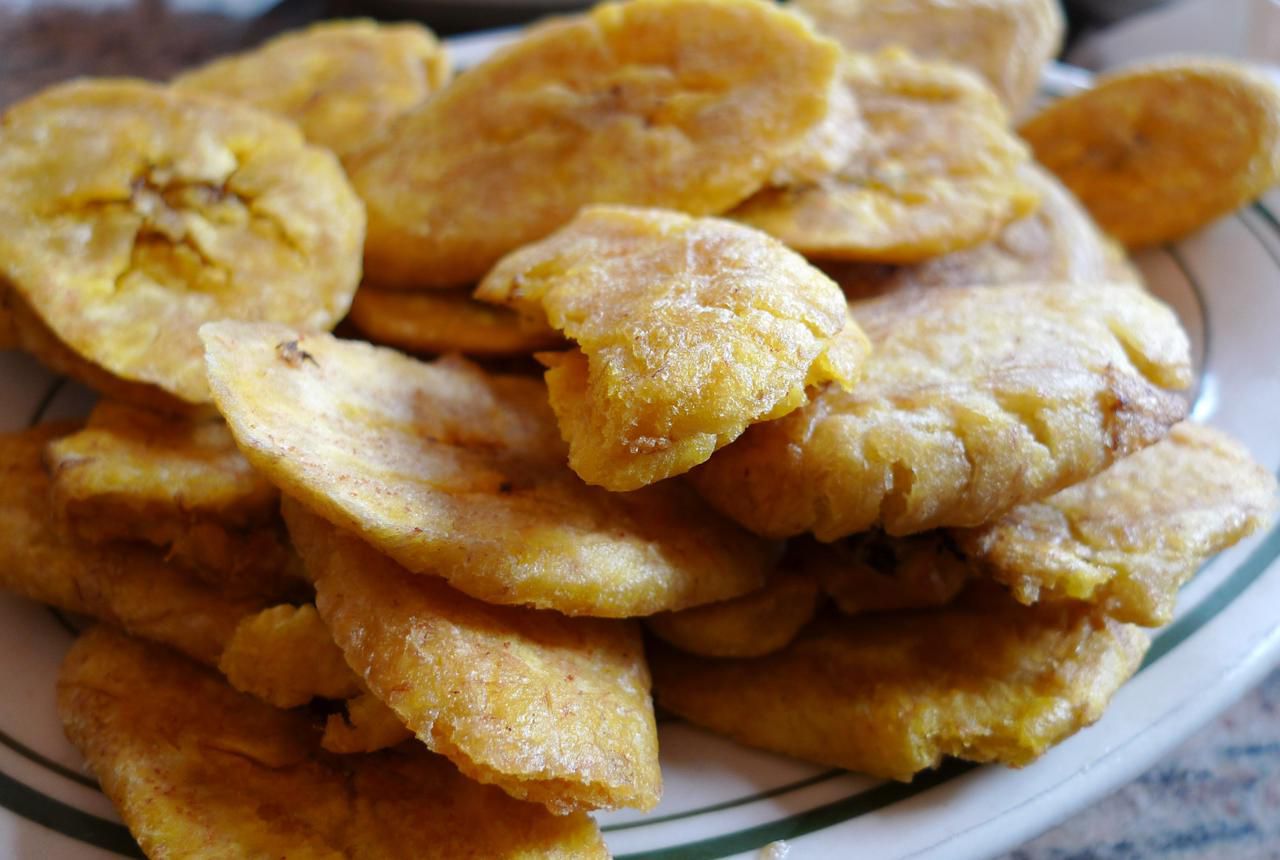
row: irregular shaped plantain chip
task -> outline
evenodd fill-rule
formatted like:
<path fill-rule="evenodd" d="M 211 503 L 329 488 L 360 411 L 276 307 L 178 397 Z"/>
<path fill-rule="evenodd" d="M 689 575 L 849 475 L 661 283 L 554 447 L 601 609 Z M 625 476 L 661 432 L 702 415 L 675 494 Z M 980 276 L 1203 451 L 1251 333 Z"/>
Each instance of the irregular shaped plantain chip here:
<path fill-rule="evenodd" d="M 64 610 L 98 618 L 144 638 L 164 643 L 201 662 L 214 664 L 242 618 L 264 606 L 262 600 L 250 597 L 231 597 L 199 581 L 182 569 L 167 562 L 157 549 L 126 545 L 94 546 L 70 539 L 56 527 L 55 513 L 50 501 L 50 484 L 40 459 L 45 444 L 76 429 L 74 425 L 46 424 L 21 433 L 0 434 L 0 587 Z"/>
<path fill-rule="evenodd" d="M 296 121 L 309 142 L 328 148 L 344 159 L 383 136 L 398 117 L 417 106 L 447 82 L 452 71 L 444 48 L 428 29 L 413 23 L 379 24 L 370 20 L 325 21 L 278 37 L 253 50 L 222 58 L 177 76 L 172 85 L 177 90 L 230 98 Z"/>
<path fill-rule="evenodd" d="M 395 746 L 414 737 L 412 733 L 395 712 L 371 692 L 365 692 L 346 701 L 342 712 L 328 715 L 321 743 L 322 748 L 333 753 L 346 754 L 378 751 Z"/>
<path fill-rule="evenodd" d="M 1129 247 L 1142 247 L 1177 239 L 1252 200 L 1280 180 L 1280 88 L 1263 74 L 1226 60 L 1177 59 L 1141 65 L 1100 76 L 1092 89 L 1052 103 L 1018 129 L 1040 161 L 1077 195 L 1104 231 Z"/>
<path fill-rule="evenodd" d="M 470 598 L 436 578 L 413 575 L 353 536 L 344 533 L 289 499 L 285 516 L 316 585 L 318 609 L 350 664 L 369 686 L 428 747 L 452 760 L 466 775 L 562 814 L 578 809 L 656 806 L 661 789 L 656 728 L 649 691 L 650 683 L 639 626 L 630 621 L 563 617 L 559 613 L 491 605 Z"/>
<path fill-rule="evenodd" d="M 1119 620 L 1154 627 L 1171 622 L 1178 589 L 1213 555 L 1268 524 L 1277 510 L 1276 478 L 1252 459 L 1248 451 L 1221 431 L 1193 424 L 1180 424 L 1161 441 L 1114 464 L 1104 472 L 1041 501 L 1020 506 L 991 524 L 954 533 L 957 544 L 979 570 L 1008 586 L 1017 600 L 1030 605 L 1043 600 L 1077 599 L 1091 602 Z"/>
<path fill-rule="evenodd" d="M 780 537 L 811 531 L 824 542 L 879 526 L 895 537 L 942 526 L 977 526 L 1024 502 L 1036 500 L 1098 472 L 1113 462 L 1163 437 L 1186 414 L 1186 401 L 1178 394 L 1191 380 L 1189 343 L 1172 310 L 1134 286 L 1049 284 L 914 291 L 854 304 L 852 310 L 874 345 L 863 380 L 849 393 L 829 385 L 806 406 L 777 421 L 754 426 L 691 475 L 696 486 L 714 505 L 756 533 Z"/>
<path fill-rule="evenodd" d="M 857 534 L 830 544 L 804 541 L 793 551 L 799 567 L 819 582 L 823 593 L 832 598 L 839 610 L 846 615 L 904 609 L 920 609 L 946 605 L 956 598 L 976 573 L 944 531 L 932 531 L 900 538 L 889 537 L 880 532 Z"/>
<path fill-rule="evenodd" d="M 364 286 L 357 292 L 349 317 L 351 323 L 371 341 L 415 353 L 442 354 L 455 352 L 474 357 L 499 357 L 528 355 L 540 350 L 564 346 L 562 337 L 545 325 L 523 320 L 513 311 L 476 301 L 467 292 L 433 291 L 410 292 L 381 290 Z"/>
<path fill-rule="evenodd" d="M 446 760 L 414 745 L 371 755 L 333 757 L 319 749 L 317 732 L 305 714 L 274 709 L 232 690 L 220 678 L 171 653 L 100 627 L 82 635 L 67 655 L 58 681 L 58 707 L 68 738 L 81 751 L 142 848 L 150 857 L 417 857 L 568 858 L 608 856 L 598 829 L 587 815 L 553 816 L 539 806 L 514 800 L 492 787 L 478 785 L 458 773 Z"/>
<path fill-rule="evenodd" d="M 879 614 L 857 618 L 827 617 L 804 631 L 787 649 L 762 658 L 735 660 L 701 658 L 662 647 L 651 650 L 656 696 L 663 707 L 689 721 L 753 746 L 881 777 L 908 780 L 920 770 L 937 766 L 945 756 L 1017 766 L 1027 765 L 1053 745 L 1100 718 L 1112 695 L 1136 670 L 1150 642 L 1139 627 L 1123 624 L 1082 603 L 1045 603 L 1026 608 L 994 586 L 976 591 L 941 609 Z"/>
<path fill-rule="evenodd" d="M 794 0 L 794 7 L 812 17 L 819 30 L 837 39 L 850 51 L 873 51 L 899 45 L 926 59 L 957 64 L 980 74 L 1014 114 L 1022 110 L 1036 93 L 1044 65 L 1059 52 L 1064 34 L 1064 19 L 1057 0 Z"/>
<path fill-rule="evenodd" d="M 846 388 L 856 380 L 867 352 L 866 339 L 847 315 L 845 300 L 836 285 L 797 255 L 762 233 L 716 218 L 695 218 L 664 210 L 600 206 L 584 209 L 571 223 L 547 239 L 514 252 L 498 264 L 475 291 L 478 299 L 511 305 L 524 316 L 563 332 L 579 346 L 576 351 L 543 357 L 551 403 L 569 447 L 569 464 L 584 481 L 615 491 L 632 490 L 687 471 L 739 436 L 752 423 L 782 416 L 807 402 L 806 386 L 834 381 Z"/>
<path fill-rule="evenodd" d="M 542 382 L 523 377 L 489 375 L 459 358 L 425 364 L 384 348 L 263 324 L 221 323 L 205 326 L 210 377 L 217 401 L 248 460 L 285 491 L 335 524 L 355 532 L 413 572 L 441 576 L 464 593 L 492 603 L 529 605 L 574 614 L 627 617 L 729 598 L 758 587 L 776 557 L 772 545 L 742 532 L 708 509 L 682 484 L 666 484 L 623 495 L 588 486 L 569 470 Z"/>
<path fill-rule="evenodd" d="M 1037 204 L 1036 188 L 1023 180 L 1021 169 L 1030 161 L 1026 146 L 1007 128 L 1007 118 L 996 97 L 976 77 L 962 69 L 918 60 L 898 48 L 874 54 L 846 56 L 841 70 L 857 101 L 866 135 L 849 160 L 823 181 L 763 189 L 728 215 L 767 232 L 809 257 L 889 263 L 911 263 L 973 246 L 994 238 L 1007 224 L 1034 211 Z"/>
<path fill-rule="evenodd" d="M 700 215 L 722 212 L 757 190 L 773 174 L 794 161 L 813 172 L 813 135 L 830 113 L 839 51 L 832 41 L 816 36 L 803 20 L 772 3 L 755 0 L 636 0 L 601 4 L 583 15 L 558 19 L 529 28 L 520 40 L 471 70 L 399 122 L 392 133 L 353 163 L 352 180 L 370 213 L 365 263 L 369 283 L 387 288 L 454 287 L 476 282 L 507 251 L 545 236 L 571 219 L 581 206 L 601 202 L 666 207 Z"/>
<path fill-rule="evenodd" d="M 129 382 L 157 387 L 183 402 L 200 403 L 209 400 L 197 330 L 204 321 L 222 319 L 271 319 L 312 329 L 329 328 L 345 314 L 359 279 L 364 220 L 362 209 L 333 155 L 305 144 L 292 124 L 246 106 L 130 80 L 80 80 L 54 87 L 8 109 L 0 123 L 0 184 L 7 190 L 0 202 L 0 275 L 60 342 L 88 365 Z"/>

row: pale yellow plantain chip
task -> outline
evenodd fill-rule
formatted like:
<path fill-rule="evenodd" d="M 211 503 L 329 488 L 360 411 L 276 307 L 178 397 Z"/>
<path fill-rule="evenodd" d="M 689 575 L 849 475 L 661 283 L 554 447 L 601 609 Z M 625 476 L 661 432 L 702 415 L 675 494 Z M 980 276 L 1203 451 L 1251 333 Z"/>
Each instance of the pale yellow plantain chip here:
<path fill-rule="evenodd" d="M 343 159 L 380 138 L 399 116 L 420 104 L 450 78 L 450 64 L 444 48 L 428 29 L 413 23 L 379 24 L 370 20 L 327 21 L 278 37 L 253 50 L 222 58 L 178 76 L 172 83 L 175 89 L 237 100 L 295 121 L 310 142 L 329 149 Z"/>
<path fill-rule="evenodd" d="M 480 283 L 475 296 L 486 301 L 507 304 L 537 323 L 546 323 L 577 343 L 576 351 L 543 357 L 551 403 L 568 446 L 570 467 L 587 482 L 615 491 L 632 490 L 687 471 L 739 436 L 752 423 L 784 415 L 807 401 L 806 386 L 834 381 L 846 387 L 856 381 L 868 348 L 864 337 L 847 315 L 845 299 L 836 285 L 802 258 L 764 234 L 721 219 L 692 217 L 664 210 L 600 206 L 584 209 L 571 223 L 547 239 L 510 254 Z"/>
<path fill-rule="evenodd" d="M 1007 118 L 997 99 L 976 77 L 959 68 L 918 60 L 896 48 L 876 54 L 846 56 L 842 68 L 845 81 L 857 100 L 866 139 L 832 175 L 819 181 L 764 189 L 730 212 L 729 216 L 770 233 L 809 257 L 892 263 L 909 263 L 974 246 L 995 237 L 1007 224 L 1032 212 L 1038 203 L 1035 187 L 1024 180 L 1020 169 L 1030 161 L 1026 146 L 1007 128 Z"/>
<path fill-rule="evenodd" d="M 742 532 L 708 509 L 684 484 L 664 484 L 628 494 L 614 494 L 584 484 L 571 470 L 540 380 L 487 374 L 459 358 L 425 364 L 390 350 L 265 324 L 220 323 L 205 326 L 210 377 L 217 401 L 248 460 L 285 491 L 335 524 L 355 532 L 413 572 L 440 576 L 469 595 L 493 603 L 530 605 L 575 614 L 627 617 L 729 598 L 757 588 L 774 559 L 771 545 Z"/>
<path fill-rule="evenodd" d="M 49 441 L 76 429 L 69 425 L 42 425 L 26 432 L 0 435 L 0 587 L 70 612 L 88 615 L 123 628 L 136 635 L 168 645 L 200 661 L 214 665 L 242 617 L 263 607 L 260 599 L 230 597 L 193 578 L 188 572 L 165 561 L 162 553 L 152 548 L 126 545 L 98 546 L 81 543 L 59 531 L 50 497 L 50 483 L 41 462 L 42 450 Z"/>
<path fill-rule="evenodd" d="M 774 652 L 786 646 L 814 616 L 819 606 L 820 595 L 816 578 L 804 569 L 790 566 L 785 563 L 769 577 L 762 589 L 734 599 L 671 613 L 662 613 L 646 618 L 645 625 L 651 633 L 686 652 L 713 657 L 754 657 Z"/>
<path fill-rule="evenodd" d="M 811 531 L 824 542 L 877 526 L 896 536 L 938 527 L 979 525 L 1021 503 L 1036 500 L 1100 471 L 1114 461 L 1159 439 L 1186 414 L 1186 401 L 1177 393 L 1192 381 L 1188 340 L 1172 310 L 1134 286 L 1048 284 L 910 291 L 852 305 L 854 314 L 874 345 L 864 377 L 850 393 L 828 385 L 810 404 L 777 421 L 754 426 L 692 474 L 695 485 L 716 506 L 758 534 L 782 536 Z"/>
<path fill-rule="evenodd" d="M 872 51 L 898 44 L 925 58 L 966 67 L 982 75 L 1014 114 L 1027 105 L 1037 91 L 1043 66 L 1059 51 L 1065 30 L 1063 16 L 1057 0 L 794 0 L 794 7 L 812 17 L 818 28 L 853 51 Z"/>
<path fill-rule="evenodd" d="M 878 532 L 855 535 L 830 544 L 807 541 L 794 551 L 798 567 L 817 579 L 823 592 L 831 598 L 842 613 L 849 615 L 871 612 L 943 606 L 955 599 L 974 575 L 971 565 L 960 554 L 945 532 L 932 531 L 906 537 L 892 538 Z"/>
<path fill-rule="evenodd" d="M 1084 604 L 1040 604 L 1028 609 L 999 591 L 971 594 L 942 609 L 878 614 L 859 618 L 829 617 L 808 628 L 785 650 L 758 659 L 720 660 L 692 656 L 661 647 L 651 650 L 656 696 L 663 707 L 689 721 L 753 746 L 881 777 L 907 780 L 919 771 L 939 765 L 944 755 L 1022 767 L 1068 736 L 1099 719 L 1113 694 L 1136 670 L 1150 642 L 1140 628 L 1120 623 Z"/>
<path fill-rule="evenodd" d="M 532 26 L 518 41 L 466 73 L 398 123 L 385 140 L 353 162 L 352 181 L 370 211 L 365 258 L 367 276 L 373 285 L 402 288 L 462 286 L 477 281 L 503 254 L 546 235 L 570 220 L 581 206 L 601 202 L 667 207 L 700 215 L 724 211 L 757 190 L 770 176 L 794 161 L 813 172 L 813 135 L 830 113 L 839 52 L 833 41 L 816 36 L 800 17 L 762 0 L 636 0 L 598 5 L 588 13 Z"/>
<path fill-rule="evenodd" d="M 608 856 L 597 827 L 586 815 L 557 816 L 463 777 L 444 759 L 415 746 L 369 755 L 333 757 L 318 748 L 319 735 L 305 714 L 278 710 L 234 691 L 216 676 L 174 654 L 98 627 L 81 637 L 67 655 L 58 681 L 58 708 L 67 736 L 83 755 L 146 855 L 158 858 L 448 858 L 571 858 Z"/>
<path fill-rule="evenodd" d="M 45 461 L 51 473 L 53 497 L 59 515 L 77 537 L 94 543 L 117 540 L 143 541 L 165 548 L 169 557 L 184 564 L 211 584 L 231 593 L 284 597 L 295 587 L 298 565 L 279 524 L 278 493 L 240 454 L 224 422 L 217 418 L 175 418 L 104 400 L 95 407 L 85 429 L 52 442 L 45 451 Z"/>
<path fill-rule="evenodd" d="M 528 355 L 540 350 L 563 346 L 563 339 L 549 327 L 524 321 L 513 311 L 476 301 L 465 291 L 430 291 L 410 292 L 381 290 L 365 286 L 357 292 L 349 317 L 352 324 L 371 341 L 415 353 L 442 354 L 455 352 L 474 357 L 499 357 Z"/>
<path fill-rule="evenodd" d="M 413 575 L 356 538 L 344 533 L 288 499 L 285 516 L 317 588 L 317 607 L 349 663 L 426 746 L 450 758 L 466 775 L 562 814 L 577 809 L 632 807 L 648 809 L 657 803 L 661 789 L 656 728 L 649 691 L 650 683 L 639 626 L 630 621 L 564 617 L 558 613 L 490 605 L 470 598 L 436 578 Z"/>
<path fill-rule="evenodd" d="M 1142 247 L 1177 239 L 1259 196 L 1280 179 L 1280 88 L 1263 74 L 1226 60 L 1187 59 L 1156 62 L 1100 76 L 1093 88 L 1051 104 L 1019 128 L 1037 158 L 1080 198 L 1102 229 L 1128 247 Z"/>
<path fill-rule="evenodd" d="M 1072 599 L 1092 602 L 1119 620 L 1155 627 L 1171 621 L 1178 590 L 1208 558 L 1271 522 L 1277 509 L 1276 478 L 1252 460 L 1247 450 L 1220 431 L 1187 423 L 1175 427 L 1167 438 L 1119 462 L 1098 475 L 1036 503 L 1020 506 L 992 524 L 955 533 L 958 546 L 982 572 L 1009 586 L 1016 599 L 1029 605 L 1041 600 Z"/>
<path fill-rule="evenodd" d="M 344 702 L 343 713 L 332 714 L 327 718 L 321 744 L 326 751 L 342 754 L 373 752 L 395 746 L 414 737 L 412 733 L 395 712 L 380 699 L 371 693 L 365 692 Z"/>
<path fill-rule="evenodd" d="M 183 401 L 197 404 L 209 400 L 197 330 L 202 322 L 227 318 L 274 320 L 313 329 L 330 328 L 345 314 L 359 279 L 365 216 L 333 155 L 305 144 L 292 124 L 246 106 L 130 80 L 82 80 L 56 86 L 8 109 L 0 124 L 0 275 L 62 344 L 90 365 L 132 383 L 154 386 Z"/>

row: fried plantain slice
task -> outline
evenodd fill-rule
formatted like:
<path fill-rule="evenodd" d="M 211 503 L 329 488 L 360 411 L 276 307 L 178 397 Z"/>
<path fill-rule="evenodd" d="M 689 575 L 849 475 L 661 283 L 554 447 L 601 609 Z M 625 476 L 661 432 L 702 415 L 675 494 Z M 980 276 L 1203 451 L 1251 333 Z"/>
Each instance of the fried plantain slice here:
<path fill-rule="evenodd" d="M 370 214 L 364 266 L 370 283 L 387 288 L 454 287 L 476 282 L 506 252 L 545 236 L 571 219 L 581 206 L 600 202 L 666 207 L 700 215 L 722 212 L 757 190 L 773 174 L 794 160 L 813 171 L 812 135 L 830 113 L 839 49 L 792 13 L 761 0 L 636 0 L 601 4 L 585 14 L 539 24 L 402 119 L 386 139 L 353 162 L 352 179 Z"/>
<path fill-rule="evenodd" d="M 0 350 L 6 350 L 19 348 L 14 314 L 11 304 L 10 291 L 4 288 L 3 284 L 0 284 Z"/>
<path fill-rule="evenodd" d="M 1043 600 L 1075 599 L 1091 602 L 1119 620 L 1155 627 L 1171 621 L 1178 590 L 1208 558 L 1266 525 L 1277 510 L 1276 477 L 1253 461 L 1247 450 L 1219 430 L 1187 423 L 1176 426 L 1165 439 L 1112 465 L 1108 470 L 1036 503 L 1020 506 L 993 523 L 954 534 L 958 545 L 980 570 L 1008 586 L 1017 600 L 1030 605 Z"/>
<path fill-rule="evenodd" d="M 1024 181 L 1038 192 L 1040 204 L 1034 213 L 1008 224 L 994 239 L 972 248 L 945 254 L 906 266 L 860 263 L 827 262 L 821 267 L 853 299 L 863 299 L 903 290 L 963 286 L 992 286 L 1021 283 L 1095 284 L 1109 282 L 1141 284 L 1141 280 L 1105 238 L 1073 195 L 1049 173 L 1031 163 L 1020 170 Z"/>
<path fill-rule="evenodd" d="M 1186 414 L 1187 404 L 1178 392 L 1192 380 L 1188 340 L 1171 309 L 1134 286 L 1050 284 L 960 288 L 901 293 L 854 304 L 852 310 L 874 345 L 863 380 L 849 393 L 829 385 L 806 406 L 777 421 L 754 426 L 691 475 L 696 487 L 717 507 L 756 533 L 780 537 L 810 531 L 824 542 L 877 526 L 894 536 L 945 526 L 976 526 L 1024 502 L 1036 500 L 1083 479 L 1160 438 Z"/>
<path fill-rule="evenodd" d="M 327 718 L 321 744 L 322 748 L 332 753 L 345 754 L 373 752 L 395 746 L 414 737 L 395 712 L 372 693 L 364 692 L 344 703 L 344 711 L 340 714 L 332 714 Z"/>
<path fill-rule="evenodd" d="M 795 551 L 798 565 L 819 582 L 823 593 L 831 597 L 840 611 L 847 615 L 905 609 L 919 609 L 946 605 L 956 598 L 974 575 L 973 569 L 944 531 L 932 531 L 895 539 L 878 532 L 855 535 L 830 544 L 805 541 Z"/>
<path fill-rule="evenodd" d="M 1086 604 L 1045 603 L 1025 608 L 998 590 L 967 593 L 960 601 L 940 609 L 878 614 L 859 618 L 827 617 L 804 631 L 787 649 L 759 659 L 713 660 L 658 647 L 650 651 L 659 704 L 679 716 L 745 744 L 885 778 L 908 780 L 918 771 L 937 766 L 945 755 L 1022 767 L 1075 732 L 1099 719 L 1113 694 L 1137 668 L 1150 642 L 1140 628 L 1118 622 Z"/>
<path fill-rule="evenodd" d="M 49 443 L 44 459 L 51 472 L 54 505 L 75 536 L 94 543 L 118 540 L 143 541 L 165 548 L 169 557 L 182 563 L 210 583 L 230 593 L 282 597 L 294 590 L 298 575 L 296 560 L 284 537 L 278 514 L 278 490 L 251 468 L 237 449 L 225 423 L 218 417 L 180 419 L 109 401 L 100 401 L 83 430 Z"/>
<path fill-rule="evenodd" d="M 1043 66 L 1060 50 L 1064 32 L 1064 19 L 1057 0 L 794 0 L 794 7 L 812 17 L 819 30 L 837 39 L 850 51 L 874 51 L 899 44 L 926 59 L 951 63 L 966 67 L 981 75 L 1014 114 L 1022 110 L 1037 92 Z"/>
<path fill-rule="evenodd" d="M 514 311 L 475 301 L 468 292 L 432 291 L 410 292 L 381 290 L 363 285 L 357 293 L 348 318 L 360 332 L 374 342 L 416 353 L 441 354 L 455 352 L 475 357 L 498 357 L 528 355 L 540 350 L 563 347 L 563 339 L 547 326 L 521 320 Z"/>
<path fill-rule="evenodd" d="M 1032 212 L 1038 203 L 1035 188 L 1023 180 L 1020 169 L 1030 161 L 1026 146 L 1007 128 L 1007 118 L 996 97 L 974 76 L 959 68 L 918 60 L 898 48 L 875 54 L 845 56 L 842 68 L 844 79 L 856 98 L 866 130 L 864 141 L 832 176 L 817 182 L 764 189 L 730 212 L 729 216 L 774 235 L 809 257 L 891 263 L 910 263 L 977 245 L 996 236 L 1007 224 Z"/>
<path fill-rule="evenodd" d="M 489 375 L 459 358 L 424 364 L 387 349 L 266 324 L 218 323 L 204 327 L 211 380 L 218 403 L 246 457 L 272 481 L 333 523 L 355 532 L 413 572 L 441 576 L 463 592 L 491 603 L 530 605 L 575 614 L 627 617 L 729 598 L 758 587 L 775 556 L 771 545 L 742 532 L 712 512 L 683 484 L 666 484 L 623 495 L 587 486 L 565 464 L 565 452 L 541 382 L 522 377 Z"/>
<path fill-rule="evenodd" d="M 648 617 L 644 623 L 651 633 L 686 652 L 712 657 L 754 657 L 774 652 L 786 646 L 814 616 L 819 606 L 820 595 L 816 578 L 802 567 L 794 567 L 785 563 L 774 571 L 761 589 L 731 600 L 701 606 L 672 613 L 662 613 Z"/>
<path fill-rule="evenodd" d="M 471 599 L 438 579 L 413 575 L 353 536 L 347 535 L 291 500 L 285 500 L 286 519 L 317 587 L 317 607 L 348 661 L 369 686 L 429 748 L 450 758 L 468 777 L 498 786 L 516 798 L 539 802 L 560 815 L 578 809 L 655 806 L 661 790 L 656 730 L 640 628 L 633 621 L 569 618 L 553 612 L 496 606 Z"/>
<path fill-rule="evenodd" d="M 380 138 L 398 117 L 417 106 L 447 82 L 451 73 L 447 52 L 429 29 L 413 23 L 379 24 L 371 20 L 326 21 L 278 37 L 253 50 L 219 59 L 179 75 L 172 84 L 176 90 L 230 98 L 296 121 L 309 142 L 328 148 L 344 159 Z"/>
<path fill-rule="evenodd" d="M 129 80 L 80 80 L 54 87 L 8 109 L 0 123 L 0 184 L 7 190 L 0 202 L 0 275 L 64 345 L 86 362 L 128 382 L 152 385 L 190 404 L 209 400 L 197 330 L 205 320 L 271 319 L 312 329 L 330 328 L 345 314 L 359 279 L 364 215 L 334 156 L 305 143 L 292 124 L 242 105 Z"/>
<path fill-rule="evenodd" d="M 74 425 L 46 424 L 21 433 L 0 434 L 0 587 L 64 610 L 98 618 L 144 638 L 162 642 L 202 662 L 214 664 L 242 617 L 263 607 L 261 599 L 229 596 L 198 581 L 180 568 L 166 562 L 159 550 L 129 545 L 93 546 L 70 539 L 55 527 L 55 513 L 50 502 L 50 484 L 40 459 L 46 443 L 75 429 Z"/>
<path fill-rule="evenodd" d="M 845 300 L 836 285 L 800 257 L 762 233 L 720 219 L 696 218 L 665 210 L 597 206 L 584 209 L 570 224 L 541 242 L 523 248 L 503 259 L 475 290 L 477 299 L 513 306 L 520 314 L 560 331 L 578 344 L 578 351 L 543 357 L 551 404 L 569 448 L 569 464 L 583 480 L 616 491 L 632 490 L 685 472 L 740 435 L 752 423 L 782 416 L 807 402 L 806 386 L 834 381 L 846 387 L 856 380 L 867 351 L 866 339 L 847 315 Z"/>
<path fill-rule="evenodd" d="M 419 857 L 568 858 L 608 856 L 598 829 L 587 815 L 556 816 L 464 778 L 447 761 L 415 745 L 371 755 L 333 757 L 317 747 L 318 734 L 305 714 L 274 709 L 230 689 L 220 678 L 168 652 L 100 627 L 82 636 L 68 653 L 58 680 L 58 707 L 68 739 L 80 750 L 141 847 L 150 857 Z"/>
<path fill-rule="evenodd" d="M 1098 77 L 1094 88 L 1054 102 L 1019 128 L 1037 158 L 1079 197 L 1103 230 L 1130 248 L 1175 240 L 1254 199 L 1280 179 L 1280 89 L 1267 77 L 1228 60 L 1180 59 L 1140 65 Z"/>

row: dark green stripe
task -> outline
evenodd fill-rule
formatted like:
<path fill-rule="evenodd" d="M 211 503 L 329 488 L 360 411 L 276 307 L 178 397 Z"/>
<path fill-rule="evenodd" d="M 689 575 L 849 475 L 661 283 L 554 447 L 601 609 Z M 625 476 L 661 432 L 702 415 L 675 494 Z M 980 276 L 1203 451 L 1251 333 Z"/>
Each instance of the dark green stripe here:
<path fill-rule="evenodd" d="M 48 758 L 0 730 L 0 744 L 26 759 L 58 775 L 94 790 L 99 788 L 97 781 L 81 773 L 66 767 Z"/>
<path fill-rule="evenodd" d="M 144 856 L 127 829 L 121 825 L 84 812 L 40 793 L 0 772 L 0 805 L 19 815 L 45 827 L 93 846 L 128 857 L 144 860 Z"/>
<path fill-rule="evenodd" d="M 57 394 L 67 381 L 65 377 L 57 377 L 50 385 L 36 406 L 28 423 L 28 427 L 33 427 L 40 422 Z"/>
<path fill-rule="evenodd" d="M 1280 222 L 1261 199 L 1253 203 L 1251 208 L 1269 225 L 1278 236 L 1280 236 Z"/>
<path fill-rule="evenodd" d="M 1280 256 L 1272 248 L 1254 224 L 1244 217 L 1238 218 L 1255 238 L 1276 267 L 1280 269 Z M 1255 213 L 1275 229 L 1280 230 L 1280 226 L 1268 210 L 1260 204 L 1254 204 L 1253 209 Z"/>

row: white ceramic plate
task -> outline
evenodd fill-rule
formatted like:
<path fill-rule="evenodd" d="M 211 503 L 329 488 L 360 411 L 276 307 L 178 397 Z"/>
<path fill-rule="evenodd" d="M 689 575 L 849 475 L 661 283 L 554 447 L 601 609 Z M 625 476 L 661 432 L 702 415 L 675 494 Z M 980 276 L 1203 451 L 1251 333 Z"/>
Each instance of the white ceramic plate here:
<path fill-rule="evenodd" d="M 848 856 L 879 858 L 988 856 L 1017 845 L 1133 778 L 1256 682 L 1280 657 L 1280 534 L 1279 526 L 1214 559 L 1185 590 L 1177 620 L 1159 633 L 1142 669 L 1117 697 L 1104 718 L 1022 771 L 952 764 L 907 784 L 883 783 L 743 748 L 672 720 L 660 726 L 666 790 L 661 807 L 647 816 L 626 812 L 600 816 L 611 849 L 621 860 L 753 857 L 768 843 L 785 839 L 788 859 Z M 1244 441 L 1269 469 L 1280 468 L 1280 355 L 1275 342 L 1280 309 L 1280 193 L 1174 246 L 1145 254 L 1138 261 L 1152 289 L 1175 307 L 1192 336 L 1200 378 L 1193 418 L 1222 427 Z M 54 709 L 54 676 L 73 634 L 61 617 L 39 606 L 0 594 L 0 855 L 65 860 L 139 854 L 137 848 L 61 733 Z M 0 352 L 0 398 L 3 429 L 19 428 L 43 419 L 85 412 L 93 395 L 50 374 L 24 355 Z M 489 34 L 456 41 L 456 54 L 463 65 L 489 53 L 505 34 Z M 1045 78 L 1049 95 L 1082 85 L 1082 73 L 1056 67 Z"/>

